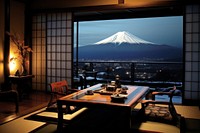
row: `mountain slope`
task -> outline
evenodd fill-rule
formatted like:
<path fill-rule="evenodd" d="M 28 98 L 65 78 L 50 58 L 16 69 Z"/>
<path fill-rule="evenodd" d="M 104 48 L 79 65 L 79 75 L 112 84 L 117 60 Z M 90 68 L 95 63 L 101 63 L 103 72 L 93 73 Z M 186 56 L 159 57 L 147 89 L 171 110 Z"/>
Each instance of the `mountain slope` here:
<path fill-rule="evenodd" d="M 124 44 L 123 42 L 123 45 L 116 46 L 112 44 L 102 45 L 94 45 L 82 47 L 79 48 L 79 59 L 82 60 L 114 60 L 118 61 L 141 60 L 153 60 L 155 61 L 160 60 L 165 61 L 172 60 L 170 61 L 176 60 L 180 60 L 182 57 L 181 53 L 181 49 L 176 48 L 165 45 L 136 45 Z"/>
<path fill-rule="evenodd" d="M 119 32 L 103 40 L 98 42 L 93 45 L 88 45 L 80 47 L 79 48 L 79 60 L 87 60 L 93 61 L 91 60 L 101 61 L 105 60 L 122 61 L 174 61 L 181 61 L 182 57 L 182 49 L 174 47 L 167 45 L 161 45 L 154 43 L 146 41 L 131 34 L 126 32 Z"/>
<path fill-rule="evenodd" d="M 123 32 L 118 32 L 111 36 L 107 38 L 95 43 L 96 44 L 100 44 L 115 43 L 119 44 L 123 43 L 142 44 L 154 44 L 154 43 L 146 41 L 127 32 L 125 31 L 121 31 Z"/>

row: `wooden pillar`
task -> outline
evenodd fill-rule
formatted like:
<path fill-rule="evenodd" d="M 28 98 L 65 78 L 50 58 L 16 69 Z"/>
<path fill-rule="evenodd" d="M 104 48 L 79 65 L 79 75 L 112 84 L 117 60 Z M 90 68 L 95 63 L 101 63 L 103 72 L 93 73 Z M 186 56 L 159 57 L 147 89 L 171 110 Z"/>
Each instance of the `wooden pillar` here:
<path fill-rule="evenodd" d="M 5 24 L 4 28 L 5 26 L 4 31 L 5 35 L 4 36 L 4 81 L 7 82 L 8 80 L 8 76 L 10 75 L 9 68 L 9 58 L 10 42 L 10 38 L 6 33 L 7 31 L 10 32 L 10 0 L 4 0 L 5 8 Z"/>

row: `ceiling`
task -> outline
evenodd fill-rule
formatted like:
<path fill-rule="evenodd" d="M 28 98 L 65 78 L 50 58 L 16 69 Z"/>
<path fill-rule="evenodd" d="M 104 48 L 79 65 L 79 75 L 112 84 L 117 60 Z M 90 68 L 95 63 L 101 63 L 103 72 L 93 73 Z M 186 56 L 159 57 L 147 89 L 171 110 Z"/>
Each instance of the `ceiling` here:
<path fill-rule="evenodd" d="M 47 7 L 45 8 L 46 7 L 41 8 L 41 10 L 54 11 L 59 10 L 57 11 L 64 10 L 68 10 L 74 12 L 74 21 L 82 21 L 103 20 L 114 19 L 135 18 L 153 17 L 168 16 L 172 16 L 183 15 L 183 1 L 181 0 L 133 0 L 135 1 L 130 0 L 126 0 L 126 1 L 122 0 L 118 0 L 118 4 L 105 5 L 87 6 L 70 6 L 66 8 L 64 7 L 58 8 L 56 7 L 52 9 Z M 77 0 L 77 5 L 79 4 L 81 5 L 82 0 Z M 41 5 L 42 0 L 41 0 L 39 5 Z M 47 5 L 49 4 L 47 4 L 43 2 L 43 4 Z M 37 12 L 37 7 L 36 10 L 33 10 Z M 33 2 L 35 1 L 29 0 Z M 51 0 L 49 1 L 53 1 L 55 0 Z M 60 1 L 62 0 L 58 0 L 58 2 Z"/>
<path fill-rule="evenodd" d="M 111 6 L 107 7 L 105 6 L 102 7 L 98 6 L 100 7 L 95 7 L 91 8 L 90 6 L 89 11 L 87 7 L 86 8 L 76 9 L 74 12 L 74 17 L 75 21 L 82 21 L 99 20 L 116 19 L 131 18 L 150 17 L 169 16 L 173 16 L 182 15 L 183 13 L 183 11 L 182 6 L 164 6 L 154 7 L 136 8 L 123 8 L 120 6 Z"/>

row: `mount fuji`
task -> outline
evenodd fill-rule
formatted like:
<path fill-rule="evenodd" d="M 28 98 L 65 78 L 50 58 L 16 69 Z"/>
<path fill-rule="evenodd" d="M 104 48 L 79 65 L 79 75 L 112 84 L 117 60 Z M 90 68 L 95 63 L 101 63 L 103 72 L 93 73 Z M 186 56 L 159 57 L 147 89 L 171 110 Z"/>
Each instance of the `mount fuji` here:
<path fill-rule="evenodd" d="M 91 45 L 87 45 L 79 47 L 79 50 L 78 57 L 80 61 L 109 61 L 159 61 L 181 61 L 182 57 L 182 49 L 180 48 L 175 47 L 167 45 L 159 44 L 147 41 L 140 38 L 125 31 L 121 31 L 123 32 L 118 32 L 106 38 Z M 73 52 L 76 52 L 75 48 Z"/>
<path fill-rule="evenodd" d="M 154 44 L 154 43 L 147 41 L 144 40 L 140 38 L 125 31 L 121 31 L 123 32 L 118 32 L 111 36 L 105 39 L 95 43 L 96 44 L 102 44 L 113 43 L 120 44 L 124 43 L 137 44 Z"/>

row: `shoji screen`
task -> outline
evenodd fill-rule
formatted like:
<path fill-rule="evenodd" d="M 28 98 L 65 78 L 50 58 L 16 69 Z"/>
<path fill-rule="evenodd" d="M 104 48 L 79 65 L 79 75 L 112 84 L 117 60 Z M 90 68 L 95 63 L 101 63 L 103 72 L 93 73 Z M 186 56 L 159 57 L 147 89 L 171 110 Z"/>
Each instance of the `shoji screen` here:
<path fill-rule="evenodd" d="M 196 101 L 200 100 L 200 6 L 198 5 L 188 5 L 187 7 L 186 5 L 185 24 L 185 48 L 185 88 L 184 99 L 187 100 L 196 100 Z"/>
<path fill-rule="evenodd" d="M 64 79 L 68 81 L 70 87 L 71 86 L 72 68 L 72 13 L 65 13 L 61 12 L 63 13 L 56 13 L 38 14 L 33 17 L 33 26 L 32 30 L 33 36 L 32 35 L 33 43 L 33 56 L 32 61 L 33 59 L 32 73 L 36 76 L 33 80 L 33 89 L 38 90 L 46 90 L 47 88 L 47 92 L 50 89 L 48 84 L 52 82 L 59 81 Z"/>

